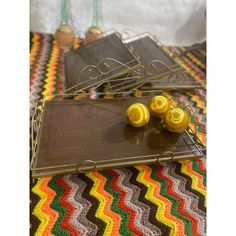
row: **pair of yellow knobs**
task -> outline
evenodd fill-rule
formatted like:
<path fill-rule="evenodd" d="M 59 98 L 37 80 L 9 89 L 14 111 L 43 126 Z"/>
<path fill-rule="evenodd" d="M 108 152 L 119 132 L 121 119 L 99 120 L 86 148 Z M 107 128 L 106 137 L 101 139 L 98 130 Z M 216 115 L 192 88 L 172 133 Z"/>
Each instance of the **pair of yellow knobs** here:
<path fill-rule="evenodd" d="M 146 125 L 149 121 L 150 117 L 150 113 L 154 116 L 163 118 L 163 122 L 166 129 L 172 132 L 182 133 L 188 126 L 190 121 L 190 117 L 189 116 L 183 109 L 177 108 L 171 109 L 171 107 L 169 99 L 163 96 L 159 95 L 152 98 L 150 102 L 148 107 L 145 105 L 141 103 L 135 103 L 128 107 L 127 112 L 127 118 L 130 125 L 136 127 L 142 127 Z"/>

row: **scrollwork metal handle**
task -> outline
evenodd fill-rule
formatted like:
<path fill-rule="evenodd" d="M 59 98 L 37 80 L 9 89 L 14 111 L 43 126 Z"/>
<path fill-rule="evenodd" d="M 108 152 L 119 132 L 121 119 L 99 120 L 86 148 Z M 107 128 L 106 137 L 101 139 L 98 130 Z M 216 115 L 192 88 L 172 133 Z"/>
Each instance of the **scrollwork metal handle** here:
<path fill-rule="evenodd" d="M 167 64 L 160 60 L 153 60 L 149 62 L 146 66 L 146 74 L 150 76 L 155 75 L 157 73 L 158 69 L 158 65 L 161 66 L 161 65 L 163 66 L 169 71 L 174 74 L 176 72 L 170 68 L 171 67 L 167 65 Z M 154 69 L 154 74 L 153 72 L 149 69 Z"/>

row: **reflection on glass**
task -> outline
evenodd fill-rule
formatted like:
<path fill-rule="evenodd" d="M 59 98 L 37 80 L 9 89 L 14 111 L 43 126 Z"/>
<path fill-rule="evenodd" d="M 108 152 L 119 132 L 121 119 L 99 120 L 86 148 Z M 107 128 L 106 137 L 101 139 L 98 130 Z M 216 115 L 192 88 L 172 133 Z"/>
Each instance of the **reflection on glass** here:
<path fill-rule="evenodd" d="M 160 149 L 160 148 L 164 150 L 170 150 L 174 147 L 178 140 L 180 135 L 176 133 L 172 133 L 165 129 L 162 129 L 161 132 L 150 132 L 147 137 L 147 142 L 148 146 L 152 149 Z"/>
<path fill-rule="evenodd" d="M 139 128 L 133 127 L 128 124 L 124 127 L 124 136 L 125 138 L 129 143 L 137 145 L 142 143 L 145 138 L 146 142 L 146 145 L 151 149 L 159 150 L 161 149 L 163 151 L 172 150 L 175 145 L 179 139 L 180 135 L 181 134 L 175 133 L 173 133 L 168 131 L 162 126 L 161 119 L 155 118 L 154 118 L 150 120 L 150 121 L 146 126 Z"/>
<path fill-rule="evenodd" d="M 142 142 L 146 135 L 146 127 L 141 127 L 139 128 L 130 126 L 128 123 L 124 128 L 124 136 L 125 138 L 129 143 L 138 145 L 138 144 L 142 143 Z"/>

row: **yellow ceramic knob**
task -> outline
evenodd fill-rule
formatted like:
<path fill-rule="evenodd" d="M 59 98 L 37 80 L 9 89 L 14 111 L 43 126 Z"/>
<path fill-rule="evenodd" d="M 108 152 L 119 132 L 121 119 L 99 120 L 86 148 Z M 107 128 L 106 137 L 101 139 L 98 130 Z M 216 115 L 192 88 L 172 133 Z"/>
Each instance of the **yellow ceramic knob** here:
<path fill-rule="evenodd" d="M 152 98 L 150 103 L 149 105 L 150 113 L 155 116 L 160 117 L 165 115 L 170 109 L 170 104 L 169 99 L 163 96 L 159 95 Z"/>
<path fill-rule="evenodd" d="M 136 127 L 141 127 L 147 124 L 150 118 L 150 114 L 148 109 L 147 106 L 144 105 L 140 103 L 135 103 L 128 107 L 127 112 L 127 118 L 130 125 Z"/>
<path fill-rule="evenodd" d="M 179 108 L 175 108 L 175 109 L 168 111 L 164 117 L 163 122 L 164 120 L 164 124 L 166 128 L 166 129 L 172 132 L 182 133 L 188 126 L 190 121 L 190 118 L 188 114 L 183 110 Z"/>

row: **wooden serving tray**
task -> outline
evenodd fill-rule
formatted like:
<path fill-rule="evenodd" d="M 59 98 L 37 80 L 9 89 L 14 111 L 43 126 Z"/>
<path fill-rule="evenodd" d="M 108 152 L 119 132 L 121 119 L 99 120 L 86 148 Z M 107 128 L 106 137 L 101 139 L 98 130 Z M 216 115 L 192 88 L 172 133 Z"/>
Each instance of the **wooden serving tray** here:
<path fill-rule="evenodd" d="M 36 156 L 32 168 L 32 177 L 39 177 L 70 173 L 74 173 L 86 171 L 93 169 L 101 170 L 99 169 L 119 167 L 144 163 L 151 163 L 204 157 L 201 145 L 195 142 L 191 134 L 187 131 L 181 134 L 177 134 L 166 131 L 161 124 L 160 119 L 152 117 L 150 122 L 144 128 L 135 128 L 128 125 L 126 119 L 126 110 L 128 106 L 136 102 L 147 104 L 151 101 L 149 97 L 142 98 L 120 98 L 112 99 L 82 100 L 56 100 L 46 101 L 42 113 L 42 121 L 40 127 L 38 139 L 38 147 L 36 151 Z"/>

